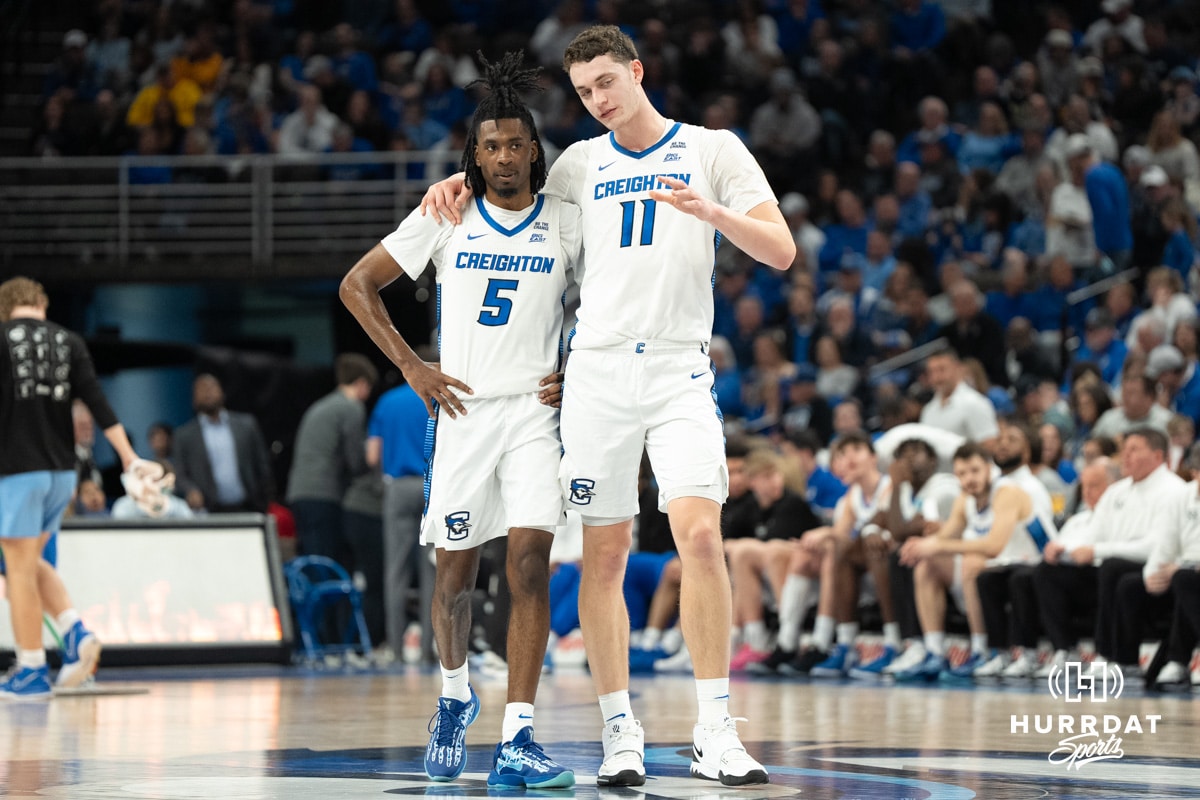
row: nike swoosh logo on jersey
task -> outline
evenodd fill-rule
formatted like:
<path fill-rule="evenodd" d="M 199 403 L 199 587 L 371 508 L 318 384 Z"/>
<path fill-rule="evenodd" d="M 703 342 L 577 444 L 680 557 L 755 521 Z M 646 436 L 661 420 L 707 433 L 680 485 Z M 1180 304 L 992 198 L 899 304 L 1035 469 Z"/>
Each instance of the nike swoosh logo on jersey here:
<path fill-rule="evenodd" d="M 468 241 L 483 237 L 487 235 L 486 233 L 482 234 L 467 234 Z"/>
<path fill-rule="evenodd" d="M 613 162 L 609 162 L 608 164 L 601 165 L 598 167 L 599 171 L 603 171 L 607 169 L 609 167 L 616 163 L 614 160 Z"/>
<path fill-rule="evenodd" d="M 693 380 L 701 377 L 706 374 L 708 374 L 707 370 L 691 374 L 691 377 Z"/>

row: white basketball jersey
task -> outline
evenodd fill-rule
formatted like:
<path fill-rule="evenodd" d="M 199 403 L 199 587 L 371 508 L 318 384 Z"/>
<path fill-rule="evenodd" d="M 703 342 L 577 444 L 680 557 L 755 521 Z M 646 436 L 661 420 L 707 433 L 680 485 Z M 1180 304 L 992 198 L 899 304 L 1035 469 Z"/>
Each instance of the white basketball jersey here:
<path fill-rule="evenodd" d="M 720 235 L 712 225 L 649 198 L 651 189 L 670 189 L 656 180 L 659 175 L 672 176 L 739 215 L 776 198 L 757 163 L 735 134 L 668 121 L 663 137 L 644 152 L 632 152 L 620 146 L 612 133 L 572 145 L 555 161 L 544 190 L 581 206 L 586 254 L 577 324 L 571 343 L 572 348 L 602 347 L 628 340 L 660 340 L 676 342 L 707 342 L 712 335 L 714 257 Z"/>
<path fill-rule="evenodd" d="M 1004 548 L 998 556 L 989 560 L 989 564 L 1031 563 L 1040 560 L 1042 551 L 1046 543 L 1057 536 L 1057 530 L 1054 524 L 1050 498 L 1045 488 L 1025 466 L 993 482 L 987 508 L 981 511 L 977 507 L 974 497 L 966 497 L 966 507 L 967 529 L 964 533 L 964 538 L 980 538 L 987 535 L 994 523 L 994 500 L 998 491 L 1007 486 L 1017 486 L 1029 496 L 1031 501 L 1031 513 L 1027 518 L 1018 522 Z"/>
<path fill-rule="evenodd" d="M 478 197 L 465 208 L 461 225 L 439 224 L 415 210 L 381 243 L 409 276 L 416 279 L 431 260 L 436 270 L 440 361 L 442 371 L 472 387 L 475 399 L 538 391 L 538 381 L 558 369 L 562 355 L 563 304 L 568 271 L 579 260 L 581 241 L 578 208 L 555 197 L 538 195 L 533 206 L 516 213 L 499 208 Z"/>
<path fill-rule="evenodd" d="M 871 522 L 880 510 L 886 510 L 888 505 L 887 501 L 891 491 L 890 476 L 882 475 L 872 496 L 867 497 L 860 484 L 852 484 L 842 499 L 838 501 L 838 506 L 835 510 L 835 520 L 839 518 L 842 512 L 842 507 L 848 505 L 854 518 L 852 536 L 857 537 L 861 532 L 864 526 Z"/>

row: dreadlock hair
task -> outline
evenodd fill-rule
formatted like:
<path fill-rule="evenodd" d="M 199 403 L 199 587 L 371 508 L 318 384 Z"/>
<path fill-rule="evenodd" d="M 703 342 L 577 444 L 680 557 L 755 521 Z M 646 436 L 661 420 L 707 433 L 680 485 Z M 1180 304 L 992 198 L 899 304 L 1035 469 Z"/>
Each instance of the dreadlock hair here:
<path fill-rule="evenodd" d="M 481 53 L 477 54 L 484 69 L 484 78 L 472 82 L 467 88 L 480 84 L 489 90 L 487 95 L 479 104 L 473 117 L 464 148 L 461 165 L 468 185 L 477 197 L 482 197 L 487 189 L 481 168 L 475 162 L 475 151 L 478 144 L 478 132 L 483 121 L 516 118 L 524 124 L 537 148 L 537 157 L 531 166 L 530 182 L 532 193 L 537 194 L 545 184 L 547 173 L 546 157 L 532 114 L 521 99 L 519 92 L 541 90 L 536 81 L 540 68 L 523 69 L 524 51 L 508 51 L 497 63 L 490 63 Z"/>

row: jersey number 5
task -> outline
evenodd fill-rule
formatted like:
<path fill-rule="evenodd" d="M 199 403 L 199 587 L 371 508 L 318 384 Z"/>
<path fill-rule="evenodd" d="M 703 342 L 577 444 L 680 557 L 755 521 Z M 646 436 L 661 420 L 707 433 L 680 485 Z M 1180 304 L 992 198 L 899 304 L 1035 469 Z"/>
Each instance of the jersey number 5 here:
<path fill-rule="evenodd" d="M 652 244 L 654 228 L 656 207 L 656 201 L 652 199 L 644 199 L 640 201 L 643 206 L 639 245 L 647 246 Z M 621 248 L 632 246 L 636 211 L 636 201 L 621 201 L 622 215 Z"/>
<path fill-rule="evenodd" d="M 519 280 L 490 278 L 483 302 L 483 308 L 478 319 L 479 324 L 492 327 L 508 324 L 512 309 L 512 298 L 499 295 L 503 291 L 515 291 L 518 287 Z"/>

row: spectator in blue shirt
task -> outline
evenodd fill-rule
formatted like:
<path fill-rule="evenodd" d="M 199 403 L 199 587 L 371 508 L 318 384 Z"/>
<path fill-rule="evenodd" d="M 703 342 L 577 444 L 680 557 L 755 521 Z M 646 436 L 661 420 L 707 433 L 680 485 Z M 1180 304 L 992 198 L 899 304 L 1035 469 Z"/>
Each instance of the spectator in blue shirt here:
<path fill-rule="evenodd" d="M 831 519 L 835 507 L 847 490 L 846 486 L 826 468 L 821 466 L 816 460 L 823 446 L 817 434 L 810 429 L 790 431 L 781 444 L 781 452 L 786 459 L 799 465 L 806 477 L 805 497 L 816 514 L 825 520 Z"/>
<path fill-rule="evenodd" d="M 713 391 L 717 399 L 718 406 L 725 418 L 739 418 L 747 416 L 742 397 L 742 378 L 736 357 L 727 339 L 721 336 L 715 336 L 711 339 L 709 350 L 715 374 Z"/>
<path fill-rule="evenodd" d="M 1092 211 L 1092 221 L 1096 248 L 1111 259 L 1117 272 L 1129 266 L 1133 244 L 1130 204 L 1128 190 L 1123 174 L 1116 166 L 1100 160 L 1094 154 L 1086 134 L 1075 134 L 1068 138 L 1066 150 L 1068 167 L 1074 171 L 1081 165 L 1085 172 L 1085 189 Z"/>
<path fill-rule="evenodd" d="M 369 420 L 367 434 L 367 464 L 381 466 L 384 477 L 383 524 L 384 538 L 385 614 L 386 638 L 393 648 L 400 648 L 407 621 L 408 591 L 416 571 L 421 589 L 421 620 L 429 620 L 429 601 L 433 586 L 433 568 L 419 546 L 420 523 L 424 507 L 424 473 L 432 445 L 433 425 L 423 401 L 411 387 L 406 384 L 385 392 L 376 403 Z M 432 641 L 427 634 L 423 640 Z"/>
<path fill-rule="evenodd" d="M 358 36 L 357 31 L 348 23 L 343 22 L 334 27 L 336 52 L 332 60 L 334 69 L 338 76 L 354 89 L 361 89 L 373 93 L 378 87 L 378 80 L 374 62 L 370 55 L 356 48 Z"/>
<path fill-rule="evenodd" d="M 865 255 L 859 258 L 863 287 L 878 294 L 883 292 L 888 280 L 895 270 L 897 262 L 892 250 L 892 246 L 887 234 L 880 230 L 872 230 L 868 235 Z"/>
<path fill-rule="evenodd" d="M 446 63 L 440 60 L 431 63 L 424 82 L 423 94 L 426 117 L 450 129 L 456 123 L 469 118 L 474 112 L 474 105 L 464 90 L 453 84 Z"/>
<path fill-rule="evenodd" d="M 940 141 L 951 157 L 955 157 L 961 142 L 961 136 L 949 127 L 948 122 L 949 113 L 944 101 L 933 95 L 921 100 L 918 111 L 921 128 L 908 134 L 902 141 L 896 153 L 896 160 L 900 162 L 907 161 L 922 164 L 921 151 L 922 143 L 926 141 Z"/>
<path fill-rule="evenodd" d="M 348 181 L 372 179 L 383 174 L 383 164 L 376 162 L 356 162 L 352 163 L 335 163 L 328 165 L 325 169 L 327 179 Z M 341 154 L 346 153 L 364 153 L 373 152 L 374 148 L 370 142 L 355 136 L 350 126 L 340 122 L 334 131 L 331 145 L 325 149 L 327 153 Z"/>
<path fill-rule="evenodd" d="M 819 0 L 769 0 L 764 8 L 775 20 L 777 32 L 777 44 L 786 57 L 798 63 L 801 56 L 807 53 L 810 45 L 811 31 L 815 23 L 826 16 Z"/>
<path fill-rule="evenodd" d="M 393 20 L 385 25 L 379 37 L 379 45 L 386 51 L 405 51 L 416 55 L 433 45 L 433 37 L 431 25 L 421 14 L 415 0 L 398 0 L 395 4 L 395 15 Z"/>
<path fill-rule="evenodd" d="M 903 238 L 923 238 L 930 224 L 933 205 L 930 194 L 921 187 L 922 174 L 920 166 L 915 161 L 905 161 L 898 164 L 895 171 L 895 195 L 900 206 L 900 215 L 897 229 Z"/>
<path fill-rule="evenodd" d="M 891 18 L 891 36 L 894 49 L 915 52 L 932 50 L 938 46 L 946 35 L 946 26 L 944 13 L 938 4 L 921 0 L 899 0 L 897 7 Z"/>
<path fill-rule="evenodd" d="M 1164 401 L 1169 409 L 1190 418 L 1194 423 L 1200 422 L 1200 378 L 1197 373 L 1195 360 L 1189 363 L 1178 349 L 1168 343 L 1157 347 L 1149 354 L 1146 366 L 1146 376 L 1157 381 L 1160 400 Z"/>
<path fill-rule="evenodd" d="M 980 107 L 978 124 L 963 136 L 957 155 L 959 167 L 965 173 L 978 168 L 986 169 L 994 175 L 999 174 L 1006 161 L 1021 150 L 1020 140 L 1010 133 L 1008 123 L 999 104 L 994 102 L 984 102 Z"/>
<path fill-rule="evenodd" d="M 791 360 L 797 364 L 811 361 L 813 344 L 820 325 L 820 321 L 815 309 L 816 305 L 813 288 L 806 283 L 796 283 L 789 296 L 789 313 L 785 329 L 788 339 L 787 351 Z"/>
<path fill-rule="evenodd" d="M 1094 301 L 1088 300 L 1069 306 L 1067 302 L 1067 296 L 1084 285 L 1084 281 L 1076 279 L 1072 266 L 1065 256 L 1056 256 L 1051 260 L 1047 282 L 1032 295 L 1030 319 L 1037 331 L 1057 331 L 1061 329 L 1063 312 L 1067 310 L 1067 323 L 1076 331 L 1083 330 L 1085 318 Z"/>
<path fill-rule="evenodd" d="M 987 293 L 985 310 L 1007 329 L 1012 320 L 1017 317 L 1029 318 L 1031 314 L 1031 296 L 1027 293 L 1028 283 L 1028 259 L 1021 251 L 1010 248 L 1004 251 L 1001 279 L 1001 288 Z"/>
<path fill-rule="evenodd" d="M 1074 363 L 1090 362 L 1097 366 L 1105 383 L 1111 386 L 1117 385 L 1128 350 L 1124 342 L 1117 334 L 1112 314 L 1106 308 L 1094 308 L 1087 314 L 1084 330 L 1083 344 L 1074 352 Z"/>
<path fill-rule="evenodd" d="M 841 190 L 836 195 L 835 204 L 839 222 L 825 227 L 826 242 L 820 253 L 819 257 L 823 288 L 832 280 L 832 276 L 841 266 L 843 259 L 854 254 L 865 255 L 866 251 L 868 228 L 865 212 L 861 199 L 851 190 Z"/>
<path fill-rule="evenodd" d="M 1190 285 L 1191 271 L 1197 260 L 1196 240 L 1197 224 L 1196 219 L 1184 201 L 1178 198 L 1171 198 L 1160 215 L 1163 228 L 1169 236 L 1161 260 L 1163 264 L 1179 273 L 1185 286 Z"/>

